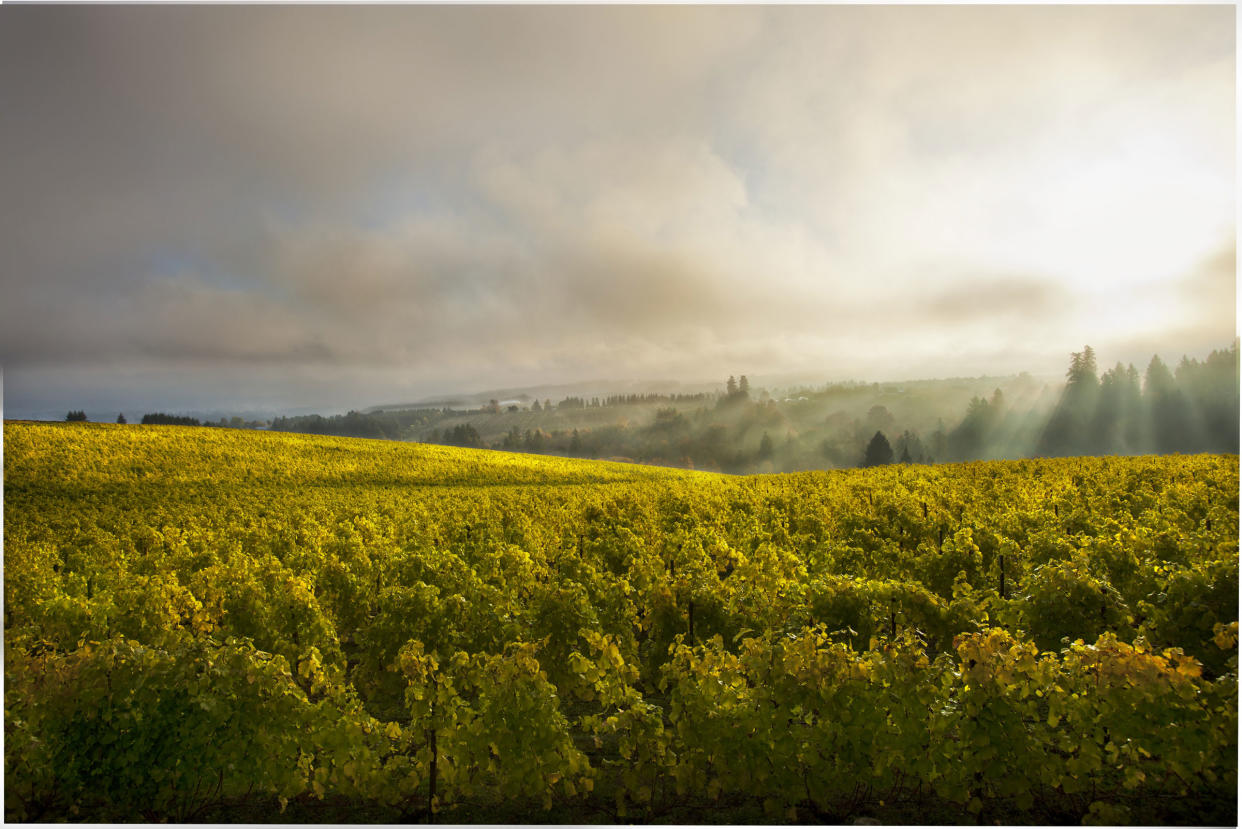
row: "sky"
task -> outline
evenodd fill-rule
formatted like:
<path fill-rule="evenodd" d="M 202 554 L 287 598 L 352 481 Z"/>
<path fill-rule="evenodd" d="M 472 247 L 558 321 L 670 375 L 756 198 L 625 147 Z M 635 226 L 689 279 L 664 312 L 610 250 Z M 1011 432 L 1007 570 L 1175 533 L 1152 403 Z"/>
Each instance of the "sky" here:
<path fill-rule="evenodd" d="M 610 378 L 722 382 L 730 374 L 873 380 L 1063 372 L 1071 353 L 1091 343 L 1103 364 L 1205 355 L 1236 337 L 1235 7 L 1231 6 L 24 6 L 0 5 L 0 352 L 6 417 L 70 410 L 345 409 L 453 392 Z"/>

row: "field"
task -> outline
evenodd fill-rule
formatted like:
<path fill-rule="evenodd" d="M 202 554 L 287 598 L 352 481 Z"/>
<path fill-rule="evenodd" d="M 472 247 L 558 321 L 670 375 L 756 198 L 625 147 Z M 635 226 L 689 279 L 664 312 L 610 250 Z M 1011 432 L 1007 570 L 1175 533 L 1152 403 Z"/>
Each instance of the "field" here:
<path fill-rule="evenodd" d="M 4 431 L 5 819 L 11 820 L 643 822 L 925 822 L 1237 824 L 1238 456 L 1228 455 L 1030 460 L 743 477 L 413 444 L 200 428 L 8 422 Z"/>

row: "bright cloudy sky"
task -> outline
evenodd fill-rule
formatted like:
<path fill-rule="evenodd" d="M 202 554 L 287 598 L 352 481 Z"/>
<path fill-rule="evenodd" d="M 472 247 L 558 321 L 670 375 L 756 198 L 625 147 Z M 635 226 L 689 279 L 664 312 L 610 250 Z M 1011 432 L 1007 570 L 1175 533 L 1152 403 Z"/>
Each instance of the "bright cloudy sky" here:
<path fill-rule="evenodd" d="M 1203 354 L 1235 337 L 1235 7 L 1179 6 L 726 6 L 722 7 L 420 6 L 0 6 L 0 252 L 0 353 L 9 415 L 70 408 L 353 407 L 447 391 L 603 378 L 716 379 L 734 373 L 870 380 L 1064 370 L 1070 352 L 1092 343 L 1104 362 Z"/>

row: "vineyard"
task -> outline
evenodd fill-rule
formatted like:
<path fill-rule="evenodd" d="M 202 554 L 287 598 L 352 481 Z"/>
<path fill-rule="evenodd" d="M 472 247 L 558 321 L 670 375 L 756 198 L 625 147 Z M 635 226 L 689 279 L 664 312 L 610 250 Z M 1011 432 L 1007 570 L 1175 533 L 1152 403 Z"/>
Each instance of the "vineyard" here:
<path fill-rule="evenodd" d="M 864 816 L 897 823 L 1237 824 L 1238 456 L 1228 455 L 1033 460 L 737 477 L 641 466 L 379 441 L 184 427 L 7 423 L 4 428 L 5 819 L 22 821 L 655 822 L 844 823 Z"/>

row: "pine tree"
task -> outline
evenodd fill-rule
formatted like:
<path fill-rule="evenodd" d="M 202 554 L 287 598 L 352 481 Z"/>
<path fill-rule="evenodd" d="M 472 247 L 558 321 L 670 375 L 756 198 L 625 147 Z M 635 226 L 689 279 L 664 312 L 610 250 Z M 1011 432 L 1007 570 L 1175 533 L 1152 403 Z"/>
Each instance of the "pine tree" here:
<path fill-rule="evenodd" d="M 888 440 L 882 431 L 877 431 L 868 445 L 863 459 L 862 466 L 869 467 L 893 463 L 894 456 L 892 448 Z"/>
<path fill-rule="evenodd" d="M 1098 402 L 1100 386 L 1094 350 L 1089 346 L 1085 346 L 1083 351 L 1071 353 L 1071 365 L 1067 373 L 1067 383 L 1058 403 L 1043 431 L 1039 441 L 1038 454 L 1048 456 L 1067 456 L 1087 453 L 1091 429 Z"/>

